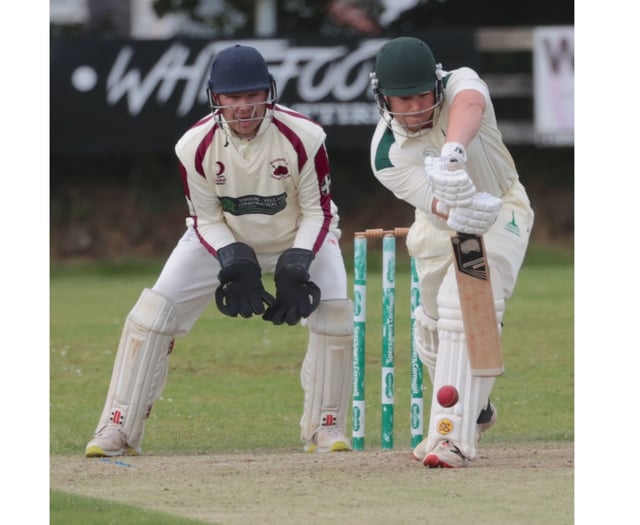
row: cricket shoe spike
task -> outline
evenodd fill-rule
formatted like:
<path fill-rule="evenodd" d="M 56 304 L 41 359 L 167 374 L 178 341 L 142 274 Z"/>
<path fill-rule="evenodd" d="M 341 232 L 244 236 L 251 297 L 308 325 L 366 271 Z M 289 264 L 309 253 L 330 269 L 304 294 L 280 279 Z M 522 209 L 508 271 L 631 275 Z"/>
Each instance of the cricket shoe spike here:
<path fill-rule="evenodd" d="M 459 468 L 467 466 L 467 460 L 457 447 L 448 440 L 444 440 L 437 443 L 433 450 L 426 454 L 423 461 L 424 466 L 431 468 Z"/>
<path fill-rule="evenodd" d="M 104 426 L 95 434 L 93 439 L 88 443 L 85 452 L 85 457 L 104 457 L 127 456 L 133 456 L 138 455 L 141 451 L 127 445 L 127 438 L 125 432 L 117 425 L 113 423 L 109 423 Z"/>
<path fill-rule="evenodd" d="M 304 447 L 304 451 L 310 453 L 321 453 L 334 452 L 351 451 L 350 443 L 340 428 L 335 424 L 330 426 L 320 426 L 313 435 L 311 441 L 307 442 Z"/>

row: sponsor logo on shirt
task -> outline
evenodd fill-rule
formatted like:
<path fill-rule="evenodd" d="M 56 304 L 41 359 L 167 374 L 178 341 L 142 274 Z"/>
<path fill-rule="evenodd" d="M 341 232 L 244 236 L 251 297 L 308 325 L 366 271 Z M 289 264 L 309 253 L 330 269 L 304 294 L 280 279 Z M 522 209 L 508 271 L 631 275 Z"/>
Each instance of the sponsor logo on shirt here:
<path fill-rule="evenodd" d="M 246 195 L 238 197 L 221 196 L 219 198 L 224 212 L 236 216 L 254 214 L 258 214 L 273 215 L 285 209 L 286 205 L 286 199 L 287 195 L 286 192 L 281 194 L 272 196 Z"/>

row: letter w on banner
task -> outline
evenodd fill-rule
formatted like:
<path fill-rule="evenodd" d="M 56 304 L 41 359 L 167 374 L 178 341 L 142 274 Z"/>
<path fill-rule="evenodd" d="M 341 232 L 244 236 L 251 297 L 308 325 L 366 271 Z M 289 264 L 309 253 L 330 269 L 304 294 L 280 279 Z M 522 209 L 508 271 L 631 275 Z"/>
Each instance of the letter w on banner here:
<path fill-rule="evenodd" d="M 574 142 L 574 26 L 554 26 L 552 27 L 536 27 L 533 32 L 533 69 L 534 91 L 534 122 L 536 143 L 542 145 L 573 146 Z"/>

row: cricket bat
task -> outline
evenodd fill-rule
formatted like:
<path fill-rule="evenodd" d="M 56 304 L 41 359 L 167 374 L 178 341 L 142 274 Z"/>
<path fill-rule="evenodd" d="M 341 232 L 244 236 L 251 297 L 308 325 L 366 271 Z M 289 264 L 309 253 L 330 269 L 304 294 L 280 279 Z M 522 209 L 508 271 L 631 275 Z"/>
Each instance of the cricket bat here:
<path fill-rule="evenodd" d="M 471 371 L 473 376 L 492 377 L 502 375 L 504 371 L 503 358 L 487 258 L 482 235 L 476 235 L 457 232 L 451 236 L 456 275 Z"/>

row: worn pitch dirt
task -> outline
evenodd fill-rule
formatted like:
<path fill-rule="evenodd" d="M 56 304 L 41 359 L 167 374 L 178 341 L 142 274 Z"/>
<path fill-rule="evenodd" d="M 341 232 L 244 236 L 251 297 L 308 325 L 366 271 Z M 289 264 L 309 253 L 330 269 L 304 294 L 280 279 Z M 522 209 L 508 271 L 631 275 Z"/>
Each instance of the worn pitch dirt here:
<path fill-rule="evenodd" d="M 332 522 L 360 524 L 443 523 L 494 525 L 519 523 L 552 525 L 573 523 L 574 452 L 572 443 L 535 443 L 489 444 L 481 447 L 480 457 L 466 469 L 427 469 L 411 457 L 410 450 L 383 451 L 378 449 L 322 455 L 305 454 L 297 450 L 226 453 L 185 456 L 155 454 L 151 451 L 142 456 L 107 459 L 55 456 L 51 458 L 50 486 L 54 489 L 152 509 L 213 524 L 311 524 Z"/>

